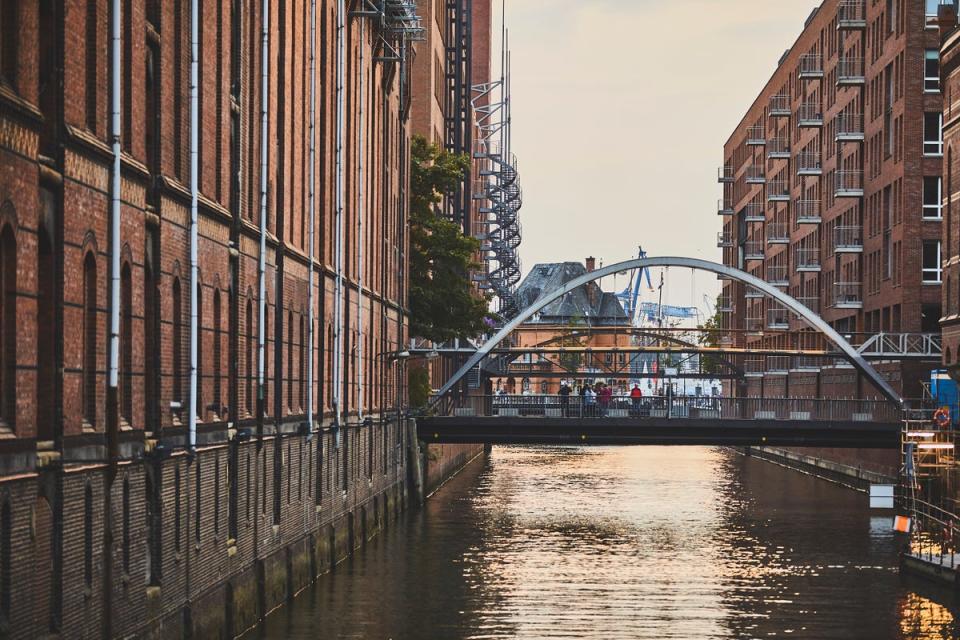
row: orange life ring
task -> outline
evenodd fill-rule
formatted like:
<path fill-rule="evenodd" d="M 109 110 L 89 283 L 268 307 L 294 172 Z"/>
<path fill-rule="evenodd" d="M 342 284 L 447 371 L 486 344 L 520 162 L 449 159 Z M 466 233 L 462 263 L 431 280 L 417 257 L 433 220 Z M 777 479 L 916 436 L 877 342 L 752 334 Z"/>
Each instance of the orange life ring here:
<path fill-rule="evenodd" d="M 934 422 L 940 427 L 946 427 L 950 422 L 950 413 L 948 407 L 940 407 L 934 412 L 933 417 Z"/>

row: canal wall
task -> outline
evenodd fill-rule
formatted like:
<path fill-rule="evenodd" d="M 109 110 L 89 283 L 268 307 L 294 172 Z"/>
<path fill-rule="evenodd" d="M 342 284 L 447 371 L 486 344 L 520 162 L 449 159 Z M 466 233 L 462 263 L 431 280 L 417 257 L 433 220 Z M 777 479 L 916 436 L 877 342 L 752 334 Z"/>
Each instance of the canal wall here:
<path fill-rule="evenodd" d="M 311 439 L 300 433 L 270 433 L 259 439 L 242 435 L 198 445 L 196 453 L 153 447 L 142 459 L 121 464 L 52 465 L 0 481 L 0 498 L 6 506 L 0 516 L 6 524 L 0 552 L 10 574 L 8 614 L 0 619 L 0 637 L 14 639 L 44 636 L 49 632 L 47 620 L 58 617 L 59 637 L 230 638 L 243 634 L 396 519 L 414 498 L 407 450 L 416 444 L 413 424 L 377 423 L 323 431 Z M 432 446 L 427 452 L 429 486 L 437 486 L 483 451 L 482 447 Z M 62 523 L 52 515 L 62 511 Z"/>
<path fill-rule="evenodd" d="M 899 459 L 899 452 L 895 450 L 861 449 L 752 447 L 736 447 L 740 453 L 761 459 L 860 491 L 868 491 L 871 484 L 896 484 Z"/>
<path fill-rule="evenodd" d="M 473 444 L 429 444 L 424 447 L 423 455 L 424 495 L 428 496 L 435 492 L 441 485 L 484 452 L 484 446 Z"/>

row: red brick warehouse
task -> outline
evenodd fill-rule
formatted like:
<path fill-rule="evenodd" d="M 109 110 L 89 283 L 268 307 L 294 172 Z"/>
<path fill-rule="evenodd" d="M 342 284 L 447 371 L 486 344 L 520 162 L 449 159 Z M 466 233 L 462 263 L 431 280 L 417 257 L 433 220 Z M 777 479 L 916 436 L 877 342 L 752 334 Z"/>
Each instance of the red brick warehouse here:
<path fill-rule="evenodd" d="M 191 0 L 3 0 L 0 10 L 0 475 L 0 636 L 21 638 L 55 632 L 64 637 L 126 636 L 162 626 L 176 635 L 240 634 L 392 516 L 407 500 L 407 477 L 404 365 L 397 355 L 407 343 L 406 200 L 413 45 L 398 34 L 415 23 L 412 3 L 392 3 L 385 12 L 358 13 L 356 3 L 316 2 L 314 260 L 310 260 L 311 3 L 306 0 L 197 0 L 196 303 L 191 304 Z M 112 215 L 111 78 L 119 76 L 119 219 Z M 196 456 L 189 455 L 192 309 L 196 311 Z M 109 386 L 111 316 L 118 320 L 116 393 Z M 110 56 L 112 18 L 119 7 L 119 59 Z M 309 300 L 313 299 L 315 346 L 309 350 Z M 264 375 L 261 393 L 258 372 L 262 334 Z M 313 412 L 315 438 L 307 435 L 308 413 Z M 110 299 L 116 275 L 119 305 Z"/>

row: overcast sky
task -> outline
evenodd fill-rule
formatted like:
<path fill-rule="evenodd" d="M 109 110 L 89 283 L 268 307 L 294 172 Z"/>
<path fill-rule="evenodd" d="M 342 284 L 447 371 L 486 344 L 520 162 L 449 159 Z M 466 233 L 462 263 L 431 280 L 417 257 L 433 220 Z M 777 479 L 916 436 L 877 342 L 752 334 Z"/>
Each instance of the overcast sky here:
<path fill-rule="evenodd" d="M 795 41 L 816 1 L 812 0 L 505 0 L 512 55 L 513 149 L 518 158 L 523 192 L 521 256 L 524 276 L 536 262 L 578 260 L 592 254 L 607 264 L 634 256 L 639 244 L 651 255 L 682 255 L 722 261 L 715 237 L 722 224 L 715 205 L 722 192 L 716 180 L 724 143 L 775 68 L 780 55 Z M 703 293 L 717 294 L 716 276 L 700 273 L 692 290 L 690 273 L 673 271 L 668 276 L 671 303 L 701 305 Z M 616 284 L 621 289 L 627 281 L 622 276 Z"/>

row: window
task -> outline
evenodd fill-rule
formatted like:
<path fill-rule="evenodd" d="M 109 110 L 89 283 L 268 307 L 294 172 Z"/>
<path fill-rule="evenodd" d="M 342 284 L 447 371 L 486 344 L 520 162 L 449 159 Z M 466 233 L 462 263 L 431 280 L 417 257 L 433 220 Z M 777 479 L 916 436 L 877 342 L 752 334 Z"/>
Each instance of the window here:
<path fill-rule="evenodd" d="M 97 58 L 98 54 L 98 0 L 87 0 L 85 23 L 85 40 L 86 44 L 85 53 L 85 81 L 84 79 L 86 121 L 87 127 L 92 133 L 96 134 L 99 114 L 97 110 L 98 104 L 97 90 L 98 74 Z"/>
<path fill-rule="evenodd" d="M 214 410 L 221 419 L 225 419 L 221 394 L 222 392 L 222 379 L 221 372 L 223 368 L 221 358 L 222 353 L 221 318 L 221 297 L 220 290 L 216 289 L 214 293 L 213 304 L 213 374 L 214 378 L 213 383 L 213 402 L 215 406 Z"/>
<path fill-rule="evenodd" d="M 183 328 L 181 287 L 179 278 L 175 278 L 172 286 L 173 328 L 172 348 L 173 352 L 173 391 L 174 401 L 180 403 L 182 411 L 183 396 L 182 391 L 182 338 Z"/>
<path fill-rule="evenodd" d="M 924 155 L 942 155 L 942 114 L 938 112 L 928 112 L 924 114 L 924 124 L 923 151 Z"/>
<path fill-rule="evenodd" d="M 131 269 L 129 263 L 124 263 L 121 272 L 121 307 L 122 311 L 120 333 L 120 348 L 121 358 L 120 362 L 121 374 L 121 404 L 122 418 L 129 424 L 133 423 L 132 411 L 133 405 L 132 341 L 132 286 Z"/>
<path fill-rule="evenodd" d="M 202 283 L 197 282 L 196 287 L 196 309 L 197 321 L 196 358 L 195 376 L 196 382 L 195 414 L 199 421 L 203 421 L 206 415 L 203 399 L 203 339 L 204 335 L 203 318 L 203 300 Z"/>
<path fill-rule="evenodd" d="M 938 176 L 925 176 L 923 179 L 923 208 L 922 217 L 925 219 L 941 219 L 942 213 L 942 179 Z"/>
<path fill-rule="evenodd" d="M 246 329 L 247 333 L 246 348 L 246 407 L 248 414 L 253 414 L 253 388 L 255 375 L 254 368 L 254 361 L 255 337 L 253 321 L 253 302 L 248 297 L 246 313 Z"/>
<path fill-rule="evenodd" d="M 8 84 L 15 87 L 17 66 L 17 50 L 19 27 L 19 0 L 6 0 L 0 4 L 0 78 Z"/>
<path fill-rule="evenodd" d="M 199 543 L 201 539 L 201 525 L 202 503 L 201 497 L 202 495 L 201 468 L 199 457 L 196 461 L 194 470 L 195 474 L 195 540 Z"/>
<path fill-rule="evenodd" d="M 174 485 L 174 509 L 175 549 L 178 554 L 181 549 L 181 471 L 179 465 L 175 468 Z"/>
<path fill-rule="evenodd" d="M 12 533 L 12 515 L 9 500 L 5 500 L 0 511 L 0 616 L 4 622 L 8 622 L 11 614 L 12 570 L 12 547 L 11 543 Z"/>
<path fill-rule="evenodd" d="M 87 588 L 92 587 L 93 579 L 93 547 L 94 543 L 93 536 L 93 495 L 91 486 L 88 482 L 85 487 L 84 498 L 84 583 Z"/>
<path fill-rule="evenodd" d="M 924 90 L 928 92 L 939 92 L 940 86 L 939 52 L 935 49 L 925 50 L 924 67 Z"/>
<path fill-rule="evenodd" d="M 123 529 L 122 536 L 122 561 L 124 574 L 130 575 L 131 546 L 130 525 L 130 487 L 129 478 L 125 477 L 123 482 L 122 499 L 122 525 Z"/>
<path fill-rule="evenodd" d="M 939 240 L 924 240 L 922 247 L 922 283 L 939 284 L 941 281 L 942 268 L 941 265 L 941 244 Z"/>
<path fill-rule="evenodd" d="M 84 420 L 91 426 L 96 426 L 96 375 L 97 353 L 97 281 L 96 264 L 93 252 L 89 251 L 86 256 L 84 262 L 84 295 L 83 300 L 84 310 L 83 333 L 83 394 Z"/>

